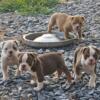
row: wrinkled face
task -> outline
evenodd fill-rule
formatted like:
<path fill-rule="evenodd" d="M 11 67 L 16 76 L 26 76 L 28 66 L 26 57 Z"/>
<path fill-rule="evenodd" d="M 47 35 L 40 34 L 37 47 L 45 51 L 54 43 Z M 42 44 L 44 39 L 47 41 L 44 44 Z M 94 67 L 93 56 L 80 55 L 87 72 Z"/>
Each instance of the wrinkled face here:
<path fill-rule="evenodd" d="M 19 56 L 19 71 L 21 71 L 23 73 L 27 71 L 31 71 L 32 66 L 34 65 L 35 59 L 35 54 L 31 53 L 21 53 Z"/>
<path fill-rule="evenodd" d="M 73 16 L 72 19 L 72 23 L 71 23 L 74 31 L 76 32 L 81 31 L 82 26 L 83 27 L 85 19 L 83 16 Z"/>
<path fill-rule="evenodd" d="M 99 50 L 95 47 L 94 46 L 90 46 L 85 48 L 84 48 L 81 62 L 87 66 L 90 65 L 95 65 L 97 61 L 98 57 Z"/>
<path fill-rule="evenodd" d="M 18 43 L 14 40 L 9 40 L 3 43 L 2 51 L 4 55 L 5 53 L 5 56 L 10 57 L 16 57 L 16 55 L 18 51 Z"/>

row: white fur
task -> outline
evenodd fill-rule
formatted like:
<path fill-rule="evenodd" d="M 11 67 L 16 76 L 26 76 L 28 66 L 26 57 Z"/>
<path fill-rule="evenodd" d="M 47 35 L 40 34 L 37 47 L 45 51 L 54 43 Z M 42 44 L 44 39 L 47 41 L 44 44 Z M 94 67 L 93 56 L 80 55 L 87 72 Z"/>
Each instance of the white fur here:
<path fill-rule="evenodd" d="M 28 60 L 28 55 L 25 53 L 22 58 L 22 62 L 26 62 L 27 58 Z"/>
<path fill-rule="evenodd" d="M 3 75 L 3 80 L 7 80 L 9 78 L 8 75 L 8 67 L 11 65 L 17 65 L 18 67 L 18 55 L 19 51 L 17 45 L 16 45 L 14 40 L 7 40 L 9 41 L 5 41 L 2 49 L 1 56 L 1 67 Z M 13 49 L 13 47 L 14 45 L 17 49 L 17 51 Z M 10 51 L 14 52 L 13 53 L 11 56 L 9 52 Z"/>
<path fill-rule="evenodd" d="M 19 71 L 23 72 L 22 71 L 22 66 L 23 64 L 26 65 L 25 69 L 27 70 L 25 71 L 30 71 L 31 69 L 29 68 L 31 68 L 27 62 L 26 62 L 28 58 L 28 57 L 27 53 L 25 53 L 22 58 L 22 61 L 19 66 Z"/>
<path fill-rule="evenodd" d="M 30 84 L 34 84 L 35 82 L 36 81 L 32 80 L 31 79 Z"/>
<path fill-rule="evenodd" d="M 96 85 L 96 74 L 92 74 L 90 77 L 89 83 L 88 86 L 93 87 L 97 86 Z"/>
<path fill-rule="evenodd" d="M 95 50 L 91 47 L 93 46 L 89 46 L 90 52 L 90 56 L 85 60 L 83 55 L 82 54 L 81 63 L 82 65 L 86 65 L 86 67 L 89 63 L 90 59 L 94 59 L 93 55 L 95 54 Z"/>
<path fill-rule="evenodd" d="M 43 82 L 38 82 L 37 85 L 37 87 L 34 87 L 35 92 L 36 91 L 40 91 L 43 87 Z"/>
<path fill-rule="evenodd" d="M 72 25 L 74 32 L 77 33 L 77 32 L 76 28 L 81 25 L 77 24 L 74 24 L 76 25 Z"/>
<path fill-rule="evenodd" d="M 23 72 L 22 69 L 22 66 L 23 64 L 26 65 L 26 70 L 24 72 L 27 71 L 28 72 L 33 75 L 32 76 L 31 84 L 37 83 L 37 87 L 34 88 L 34 90 L 38 91 L 42 89 L 43 87 L 43 82 L 39 82 L 38 80 L 37 73 L 36 72 L 32 72 L 31 70 L 31 66 L 28 66 L 30 65 L 26 62 L 28 58 L 28 54 L 26 53 L 25 53 L 22 58 L 22 61 L 19 66 L 19 71 Z M 34 62 L 33 61 L 33 63 L 34 63 Z"/>
<path fill-rule="evenodd" d="M 95 64 L 91 65 L 89 63 L 90 59 L 96 60 L 93 56 L 95 53 L 96 51 L 92 48 L 95 46 L 89 46 L 90 54 L 88 55 L 90 55 L 85 61 L 83 54 L 82 55 L 81 62 L 83 71 L 82 69 L 82 71 L 88 74 L 90 74 L 90 78 L 88 86 L 91 87 L 95 87 L 96 85 L 96 79 L 95 68 Z M 74 77 L 77 82 L 77 78 L 79 80 L 80 79 L 82 74 L 78 75 L 74 72 L 75 77 L 74 75 Z"/>
<path fill-rule="evenodd" d="M 38 80 L 37 73 L 35 72 L 31 72 L 31 73 L 33 77 L 33 81 L 34 80 L 36 84 L 37 82 L 37 87 L 34 88 L 34 90 L 39 91 L 43 88 L 43 84 L 45 83 L 41 82 L 38 82 Z"/>

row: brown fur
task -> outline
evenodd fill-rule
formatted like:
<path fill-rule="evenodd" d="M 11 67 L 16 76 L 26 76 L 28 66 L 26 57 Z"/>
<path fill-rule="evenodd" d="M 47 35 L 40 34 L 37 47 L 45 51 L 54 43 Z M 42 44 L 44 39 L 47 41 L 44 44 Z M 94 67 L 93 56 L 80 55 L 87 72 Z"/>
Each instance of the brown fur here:
<path fill-rule="evenodd" d="M 63 71 L 65 73 L 69 83 L 71 83 L 72 78 L 70 72 L 68 70 L 67 66 L 66 66 L 63 58 L 61 53 L 51 52 L 53 53 L 49 53 L 41 54 L 36 56 L 36 54 L 34 55 L 34 53 L 30 54 L 34 56 L 31 57 L 32 58 L 34 59 L 30 60 L 30 57 L 29 58 L 30 53 L 28 54 L 29 60 L 26 61 L 34 61 L 32 62 L 34 62 L 33 65 L 30 65 L 31 67 L 32 72 L 36 72 L 37 74 L 38 82 L 42 82 L 44 80 L 44 76 L 47 75 L 53 74 L 56 70 L 57 71 L 59 75 L 57 76 L 60 76 Z M 19 61 L 22 59 L 20 55 Z M 26 62 L 31 64 L 33 63 L 30 62 Z"/>
<path fill-rule="evenodd" d="M 87 46 L 82 46 L 84 47 L 80 47 L 75 50 L 74 60 L 73 69 L 74 75 L 76 76 L 76 80 L 80 80 L 82 75 L 81 71 L 82 72 L 83 71 L 88 74 L 90 74 L 91 77 L 89 82 L 89 86 L 94 87 L 95 87 L 95 81 L 94 81 L 96 78 L 95 79 L 96 75 L 96 64 L 94 65 L 87 65 L 87 66 L 82 64 L 81 62 L 82 56 L 83 55 L 84 56 L 84 60 L 88 59 L 89 56 L 90 58 L 90 48 Z M 93 56 L 96 61 L 97 61 L 100 53 L 100 50 L 93 46 L 92 47 L 95 51 L 94 55 Z"/>
<path fill-rule="evenodd" d="M 79 26 L 77 30 L 78 36 L 78 38 L 82 38 L 82 27 L 84 23 L 85 18 L 82 16 L 77 16 L 79 15 L 75 16 L 68 15 L 64 13 L 54 13 L 51 17 L 49 21 L 48 28 L 48 32 L 51 32 L 53 26 L 56 25 L 58 25 L 56 26 L 60 29 L 58 30 L 64 32 L 64 37 L 66 40 L 69 36 L 69 32 L 75 31 L 73 28 L 74 24 L 79 24 Z"/>
<path fill-rule="evenodd" d="M 42 78 L 41 77 L 43 74 L 44 76 L 46 75 L 53 74 L 56 70 L 58 73 L 59 75 L 60 73 L 59 77 L 63 71 L 66 75 L 69 82 L 71 82 L 71 78 L 72 79 L 70 74 L 64 62 L 64 60 L 61 55 L 60 53 L 44 53 L 46 54 L 42 54 L 38 56 L 37 55 L 36 65 L 34 66 L 32 66 L 32 70 L 37 72 L 38 78 Z M 38 81 L 41 82 L 41 81 L 42 80 Z"/>

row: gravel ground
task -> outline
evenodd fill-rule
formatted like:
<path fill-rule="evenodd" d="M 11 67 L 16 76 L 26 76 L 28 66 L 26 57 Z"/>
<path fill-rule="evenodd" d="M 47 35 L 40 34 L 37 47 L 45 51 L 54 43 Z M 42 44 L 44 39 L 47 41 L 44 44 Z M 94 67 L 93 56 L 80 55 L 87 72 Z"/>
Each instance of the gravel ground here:
<path fill-rule="evenodd" d="M 66 82 L 65 77 L 63 74 L 60 79 L 57 81 L 52 80 L 52 76 L 49 76 L 45 78 L 49 81 L 49 83 L 45 85 L 43 90 L 39 92 L 35 92 L 33 89 L 34 86 L 30 84 L 27 82 L 31 77 L 31 75 L 27 74 L 28 75 L 23 75 L 19 77 L 14 77 L 16 66 L 11 68 L 9 72 L 11 79 L 7 81 L 2 81 L 2 74 L 0 71 L 0 96 L 1 96 L 0 100 L 100 100 L 100 78 L 99 80 L 100 72 L 100 61 L 98 61 L 97 66 L 97 79 L 96 84 L 97 84 L 95 89 L 89 88 L 88 89 L 87 85 L 89 78 L 87 75 L 84 75 L 83 80 L 78 83 L 74 85 L 70 86 L 65 83 Z M 100 29 L 100 0 L 76 0 L 78 1 L 72 3 L 60 4 L 55 7 L 57 12 L 64 12 L 72 15 L 81 14 L 79 15 L 84 15 L 86 19 L 86 22 L 84 30 L 84 34 L 86 34 L 86 37 L 89 37 L 89 40 L 79 43 L 82 44 L 87 44 L 85 45 L 93 44 L 97 46 L 98 47 L 100 47 L 100 41 L 96 38 L 100 38 L 100 33 L 99 35 Z M 15 36 L 16 36 L 19 34 L 26 34 L 30 32 L 37 32 L 46 31 L 47 29 L 48 20 L 50 16 L 45 15 L 33 16 L 24 16 L 18 15 L 14 13 L 8 13 L 4 14 L 0 14 L 0 26 L 7 30 L 6 31 L 5 35 L 10 37 Z M 68 68 L 71 72 L 72 67 L 74 52 L 75 48 L 78 47 L 78 44 L 71 44 L 71 45 L 64 47 L 59 48 L 55 48 L 49 49 L 50 48 L 45 49 L 39 48 L 41 49 L 37 49 L 29 47 L 24 45 L 20 46 L 20 50 L 23 51 L 35 51 L 39 53 L 41 53 L 53 51 L 63 51 L 64 53 L 64 57 L 66 64 L 67 66 L 68 64 Z M 91 37 L 95 37 L 95 40 L 92 40 Z"/>

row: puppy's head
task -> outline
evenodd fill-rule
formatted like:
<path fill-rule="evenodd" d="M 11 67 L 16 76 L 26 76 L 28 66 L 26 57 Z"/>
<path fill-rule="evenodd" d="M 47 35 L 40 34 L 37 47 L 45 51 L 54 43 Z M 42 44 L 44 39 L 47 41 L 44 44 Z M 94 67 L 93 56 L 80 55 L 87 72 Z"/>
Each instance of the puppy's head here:
<path fill-rule="evenodd" d="M 83 47 L 82 50 L 82 56 L 81 63 L 87 65 L 85 66 L 91 65 L 95 65 L 99 56 L 100 52 L 99 48 L 98 50 L 95 46 L 90 46 L 86 47 Z"/>
<path fill-rule="evenodd" d="M 72 16 L 71 19 L 71 23 L 74 31 L 76 32 L 80 31 L 84 24 L 85 18 L 82 16 L 77 16 L 79 15 L 75 16 Z"/>
<path fill-rule="evenodd" d="M 8 57 L 13 57 L 14 56 L 15 57 L 18 52 L 18 44 L 16 40 L 7 40 L 9 41 L 5 41 L 2 46 L 2 51 L 3 55 L 7 56 Z"/>
<path fill-rule="evenodd" d="M 20 53 L 19 56 L 19 71 L 23 72 L 22 73 L 27 71 L 31 71 L 32 68 L 36 61 L 37 55 L 36 53 L 30 52 L 23 52 L 25 53 Z"/>

